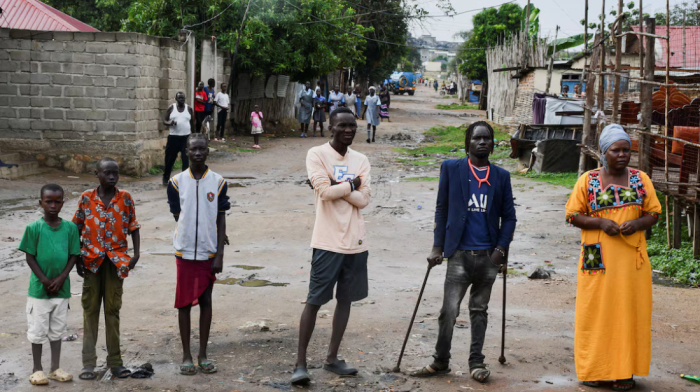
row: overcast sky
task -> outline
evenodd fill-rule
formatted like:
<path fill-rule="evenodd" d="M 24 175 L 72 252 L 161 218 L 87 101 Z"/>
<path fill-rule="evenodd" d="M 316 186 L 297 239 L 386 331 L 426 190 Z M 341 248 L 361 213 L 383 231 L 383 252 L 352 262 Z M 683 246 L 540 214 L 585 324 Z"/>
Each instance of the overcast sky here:
<path fill-rule="evenodd" d="M 553 38 L 556 26 L 560 26 L 559 38 L 583 33 L 584 29 L 580 22 L 584 17 L 584 0 L 532 0 L 532 4 L 540 9 L 540 34 L 544 37 L 548 36 Z M 464 30 L 470 30 L 472 26 L 472 17 L 483 8 L 496 6 L 509 0 L 451 0 L 453 6 L 457 12 L 479 9 L 479 10 L 459 15 L 452 18 L 445 17 L 439 18 L 428 18 L 422 25 L 414 24 L 411 28 L 411 33 L 415 36 L 430 34 L 443 41 L 462 41 L 457 37 L 452 36 Z M 665 12 L 666 0 L 643 0 L 644 12 L 652 15 L 657 12 Z M 414 4 L 418 4 L 432 15 L 445 15 L 435 4 L 436 0 L 413 0 Z M 602 0 L 589 0 L 589 20 L 599 17 L 602 4 Z M 606 10 L 617 9 L 617 0 L 606 0 Z M 515 0 L 522 8 L 527 5 L 527 0 Z M 670 0 L 671 8 L 683 0 Z M 612 17 L 607 13 L 606 22 L 612 21 Z M 635 0 L 635 7 L 638 7 L 639 0 Z M 625 4 L 631 0 L 624 0 Z"/>

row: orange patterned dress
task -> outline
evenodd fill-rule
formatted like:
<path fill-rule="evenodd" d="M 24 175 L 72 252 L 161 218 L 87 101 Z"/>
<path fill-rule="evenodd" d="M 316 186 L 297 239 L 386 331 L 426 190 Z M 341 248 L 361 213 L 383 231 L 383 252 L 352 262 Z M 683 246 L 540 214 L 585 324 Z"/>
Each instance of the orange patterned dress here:
<path fill-rule="evenodd" d="M 643 230 L 628 236 L 620 234 L 611 237 L 601 230 L 585 230 L 581 229 L 581 254 L 578 267 L 575 333 L 575 362 L 577 375 L 580 381 L 601 381 L 627 379 L 634 375 L 643 376 L 648 375 L 650 363 L 651 336 L 652 292 L 651 269 L 646 249 L 646 239 Z M 646 173 L 628 168 L 628 183 L 623 185 L 609 184 L 603 188 L 599 169 L 585 173 L 579 178 L 566 205 L 566 218 L 569 224 L 576 215 L 585 215 L 609 219 L 621 224 L 648 214 L 657 215 L 662 211 L 652 183 Z"/>

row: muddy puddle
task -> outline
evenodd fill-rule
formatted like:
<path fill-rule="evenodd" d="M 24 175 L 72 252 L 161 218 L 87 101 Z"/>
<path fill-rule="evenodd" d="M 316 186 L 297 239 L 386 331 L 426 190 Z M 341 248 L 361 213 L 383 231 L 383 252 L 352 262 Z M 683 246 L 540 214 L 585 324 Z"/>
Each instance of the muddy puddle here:
<path fill-rule="evenodd" d="M 242 265 L 233 265 L 232 267 L 236 268 L 240 268 L 246 270 L 259 270 L 265 268 L 260 266 Z"/>

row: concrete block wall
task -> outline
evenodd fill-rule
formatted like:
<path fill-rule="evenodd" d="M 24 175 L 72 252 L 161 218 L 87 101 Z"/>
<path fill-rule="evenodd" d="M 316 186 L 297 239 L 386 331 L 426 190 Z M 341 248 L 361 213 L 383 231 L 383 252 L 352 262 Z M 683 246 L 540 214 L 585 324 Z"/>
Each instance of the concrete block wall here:
<path fill-rule="evenodd" d="M 119 160 L 125 173 L 138 175 L 146 172 L 154 165 L 162 162 L 163 150 L 167 134 L 159 125 L 165 109 L 164 101 L 174 101 L 174 91 L 185 88 L 185 50 L 181 43 L 168 39 L 132 33 L 91 33 L 45 32 L 0 29 L 0 149 L 4 152 L 18 152 L 24 157 L 35 157 L 41 164 L 76 172 L 91 171 L 97 159 L 108 155 Z"/>

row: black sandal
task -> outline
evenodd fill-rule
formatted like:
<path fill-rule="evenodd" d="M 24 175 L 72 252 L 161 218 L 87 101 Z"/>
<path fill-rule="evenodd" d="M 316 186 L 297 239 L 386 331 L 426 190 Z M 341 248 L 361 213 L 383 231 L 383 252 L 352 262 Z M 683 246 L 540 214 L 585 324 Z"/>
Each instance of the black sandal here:
<path fill-rule="evenodd" d="M 125 367 L 123 366 L 118 366 L 110 369 L 111 372 L 115 377 L 124 379 L 130 377 L 131 373 L 131 371 Z"/>
<path fill-rule="evenodd" d="M 490 370 L 489 370 L 484 366 L 477 366 L 479 367 L 475 367 L 471 368 L 470 373 L 473 379 L 481 383 L 485 383 L 490 375 Z"/>
<path fill-rule="evenodd" d="M 582 384 L 585 386 L 595 388 L 599 388 L 601 385 L 602 384 L 598 381 L 584 381 Z"/>
<path fill-rule="evenodd" d="M 636 381 L 632 378 L 628 378 L 630 379 L 617 380 L 613 382 L 612 390 L 615 391 L 629 391 L 635 388 L 636 384 Z M 617 385 L 627 385 L 625 386 L 619 386 Z"/>
<path fill-rule="evenodd" d="M 310 376 L 306 367 L 297 367 L 294 371 L 291 380 L 291 385 L 306 385 L 311 381 Z"/>
<path fill-rule="evenodd" d="M 94 367 L 86 367 L 82 369 L 80 374 L 79 375 L 79 379 L 84 380 L 92 380 L 96 379 L 97 375 L 98 374 L 94 371 Z"/>
<path fill-rule="evenodd" d="M 341 376 L 353 376 L 357 374 L 358 370 L 349 366 L 344 360 L 339 360 L 332 363 L 325 363 L 323 367 L 326 370 Z"/>

